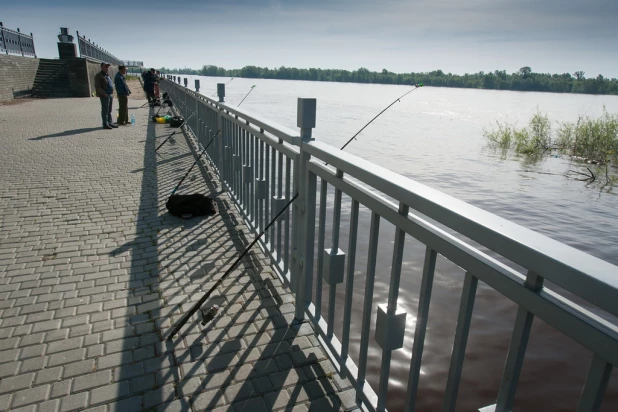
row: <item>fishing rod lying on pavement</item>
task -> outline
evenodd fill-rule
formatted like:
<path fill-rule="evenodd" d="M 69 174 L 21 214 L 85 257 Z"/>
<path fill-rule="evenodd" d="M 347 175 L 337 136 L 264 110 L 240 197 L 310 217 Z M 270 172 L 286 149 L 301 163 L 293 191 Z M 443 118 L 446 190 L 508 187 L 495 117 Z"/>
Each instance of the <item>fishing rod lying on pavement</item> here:
<path fill-rule="evenodd" d="M 297 198 L 300 194 L 296 193 L 290 200 L 267 225 L 261 232 L 244 250 L 240 255 L 222 276 L 217 281 L 192 307 L 189 311 L 185 313 L 180 321 L 173 329 L 167 339 L 171 342 L 174 337 L 190 319 L 201 307 L 211 295 L 217 287 L 221 285 L 224 280 L 234 271 L 236 267 L 242 259 L 269 229 L 286 211 Z M 388 106 L 372 119 L 344 145 L 341 149 L 342 150 L 370 124 L 395 103 L 413 91 L 424 86 L 420 83 L 415 85 L 415 88 L 401 96 Z M 214 305 L 207 310 L 202 310 L 202 325 L 206 324 L 214 319 L 220 309 L 219 305 Z"/>
<path fill-rule="evenodd" d="M 155 153 L 171 138 L 172 138 L 176 131 L 174 131 L 155 149 Z M 184 119 L 182 123 L 178 126 L 181 130 L 184 125 L 185 127 L 186 122 L 198 112 L 196 110 L 194 113 L 190 115 L 187 119 Z"/>

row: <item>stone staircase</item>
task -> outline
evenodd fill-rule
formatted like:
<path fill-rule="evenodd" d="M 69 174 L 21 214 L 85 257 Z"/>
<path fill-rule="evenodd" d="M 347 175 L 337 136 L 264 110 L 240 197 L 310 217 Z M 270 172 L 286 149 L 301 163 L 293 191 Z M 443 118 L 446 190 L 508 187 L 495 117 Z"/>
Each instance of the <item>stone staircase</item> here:
<path fill-rule="evenodd" d="M 70 82 L 69 77 L 67 61 L 63 60 L 47 59 L 40 59 L 39 67 L 34 81 L 32 93 L 35 97 L 52 98 L 72 97 L 72 93 L 69 87 Z"/>

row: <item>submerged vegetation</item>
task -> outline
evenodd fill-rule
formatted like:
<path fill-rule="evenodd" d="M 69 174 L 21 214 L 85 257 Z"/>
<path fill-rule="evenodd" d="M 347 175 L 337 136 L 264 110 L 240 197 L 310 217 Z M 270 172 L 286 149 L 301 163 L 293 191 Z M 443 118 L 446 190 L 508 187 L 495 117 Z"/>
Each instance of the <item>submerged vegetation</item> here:
<path fill-rule="evenodd" d="M 538 111 L 532 117 L 526 126 L 519 128 L 506 122 L 502 123 L 496 121 L 497 127 L 491 130 L 485 130 L 484 135 L 491 146 L 505 150 L 512 150 L 519 154 L 530 156 L 541 156 L 556 153 L 568 155 L 575 160 L 591 164 L 597 165 L 597 174 L 604 175 L 606 183 L 614 183 L 618 181 L 616 177 L 611 175 L 610 166 L 618 166 L 618 114 L 609 114 L 604 107 L 603 115 L 598 118 L 580 116 L 576 122 L 566 122 L 560 123 L 554 133 L 549 118 Z M 589 174 L 587 180 L 595 181 L 597 177 L 592 170 L 588 168 Z"/>

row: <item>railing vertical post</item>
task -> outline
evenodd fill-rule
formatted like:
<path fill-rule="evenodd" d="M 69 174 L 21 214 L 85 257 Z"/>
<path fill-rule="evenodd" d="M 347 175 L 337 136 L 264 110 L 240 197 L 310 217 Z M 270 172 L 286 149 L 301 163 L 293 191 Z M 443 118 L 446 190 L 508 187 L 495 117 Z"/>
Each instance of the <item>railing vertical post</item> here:
<path fill-rule="evenodd" d="M 221 175 L 223 175 L 223 171 L 226 164 L 224 157 L 224 149 L 223 145 L 224 141 L 223 130 L 223 119 L 221 115 L 223 109 L 220 104 L 218 107 L 217 122 L 217 130 L 220 135 L 219 140 L 221 144 L 217 144 L 218 148 L 218 154 L 219 160 L 217 166 Z M 224 103 L 225 91 L 225 83 L 217 83 L 217 91 L 218 99 L 219 103 Z M 221 180 L 222 185 L 226 185 L 226 181 L 224 177 Z M 218 138 L 217 137 L 216 133 L 214 138 Z"/>
<path fill-rule="evenodd" d="M 32 53 L 33 53 L 35 58 L 37 57 L 36 54 L 36 49 L 35 49 L 33 33 L 30 33 L 32 44 Z"/>
<path fill-rule="evenodd" d="M 18 37 L 18 42 L 21 54 L 22 54 L 23 57 L 24 55 L 21 39 L 21 33 L 19 28 L 17 28 L 17 32 L 19 33 L 17 37 Z"/>
<path fill-rule="evenodd" d="M 4 33 L 3 24 L 4 23 L 0 22 L 0 34 L 2 38 L 2 42 L 3 48 L 4 48 L 7 55 L 9 54 L 8 49 L 6 45 L 6 41 Z"/>
<path fill-rule="evenodd" d="M 300 129 L 300 153 L 295 165 L 294 184 L 298 198 L 295 203 L 295 209 L 293 214 L 292 239 L 293 261 L 291 277 L 291 283 L 296 285 L 296 303 L 295 318 L 299 321 L 303 321 L 308 299 L 310 302 L 312 276 L 313 272 L 313 248 L 315 229 L 316 183 L 316 176 L 308 171 L 310 156 L 305 150 L 305 146 L 313 140 L 312 131 L 316 123 L 316 98 L 298 98 L 297 111 L 297 125 Z"/>
<path fill-rule="evenodd" d="M 199 100 L 198 96 L 194 96 L 195 102 L 195 118 L 196 128 L 195 132 L 198 143 L 200 142 L 200 130 L 201 126 L 200 123 L 199 104 Z M 207 144 L 206 142 L 205 145 Z"/>
<path fill-rule="evenodd" d="M 520 306 L 518 310 L 513 331 L 502 379 L 495 407 L 495 412 L 506 412 L 511 410 L 513 405 L 516 391 L 520 374 L 522 368 L 528 341 L 531 331 L 534 315 L 523 307 Z M 524 285 L 533 291 L 538 292 L 542 290 L 544 279 L 533 271 L 529 271 Z"/>

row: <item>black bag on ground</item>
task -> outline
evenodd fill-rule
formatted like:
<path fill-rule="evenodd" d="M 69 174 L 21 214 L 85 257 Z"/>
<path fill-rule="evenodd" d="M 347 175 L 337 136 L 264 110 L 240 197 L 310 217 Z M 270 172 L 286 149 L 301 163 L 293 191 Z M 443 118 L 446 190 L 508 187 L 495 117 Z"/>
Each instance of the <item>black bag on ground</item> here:
<path fill-rule="evenodd" d="M 184 118 L 180 116 L 175 116 L 170 119 L 170 127 L 177 128 L 181 126 L 184 122 Z"/>
<path fill-rule="evenodd" d="M 187 219 L 196 216 L 206 216 L 216 214 L 216 210 L 214 200 L 202 194 L 180 195 L 171 195 L 166 204 L 168 211 L 175 216 Z"/>

